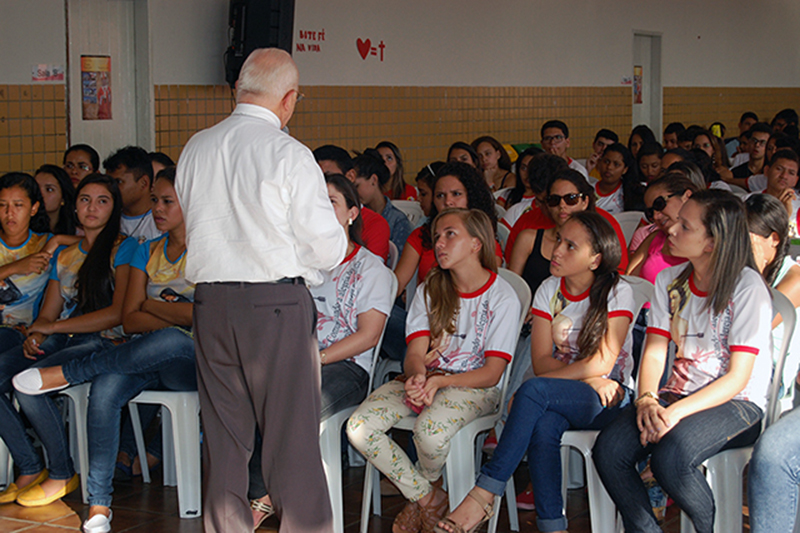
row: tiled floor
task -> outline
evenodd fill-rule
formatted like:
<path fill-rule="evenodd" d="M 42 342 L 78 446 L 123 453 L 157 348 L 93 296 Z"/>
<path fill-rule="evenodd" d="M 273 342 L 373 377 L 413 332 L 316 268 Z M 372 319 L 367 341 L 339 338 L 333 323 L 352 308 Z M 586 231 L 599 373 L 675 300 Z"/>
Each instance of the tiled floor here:
<path fill-rule="evenodd" d="M 142 483 L 140 479 L 130 482 L 115 482 L 113 529 L 114 533 L 130 532 L 151 533 L 202 533 L 202 519 L 180 519 L 177 514 L 177 494 L 175 488 L 162 486 L 159 474 L 150 485 Z M 0 533 L 22 532 L 31 533 L 56 533 L 79 529 L 89 508 L 81 503 L 79 490 L 67 496 L 63 501 L 39 508 L 24 508 L 15 504 L 0 505 Z M 346 533 L 355 533 L 359 531 L 361 488 L 363 480 L 363 468 L 351 468 L 344 473 Z M 590 533 L 586 496 L 584 490 L 574 490 L 569 492 L 568 506 L 570 531 L 574 533 Z M 393 517 L 402 508 L 403 502 L 399 496 L 382 498 L 383 516 L 371 518 L 369 530 L 373 533 L 390 533 Z M 537 531 L 534 512 L 524 512 L 520 514 L 521 533 L 532 533 Z M 668 510 L 664 531 L 671 533 L 679 533 L 679 512 L 673 507 Z M 507 511 L 503 505 L 498 531 L 509 532 Z M 266 521 L 259 531 L 277 531 L 278 521 L 273 518 Z M 524 486 L 525 479 L 519 479 L 520 486 Z"/>

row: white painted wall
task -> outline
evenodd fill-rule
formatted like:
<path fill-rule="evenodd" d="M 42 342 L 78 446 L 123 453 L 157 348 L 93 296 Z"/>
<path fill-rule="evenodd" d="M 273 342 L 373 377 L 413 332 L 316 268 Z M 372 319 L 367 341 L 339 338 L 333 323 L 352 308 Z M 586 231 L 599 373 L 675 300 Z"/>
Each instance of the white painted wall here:
<path fill-rule="evenodd" d="M 64 0 L 1 0 L 0 5 L 0 84 L 30 84 L 32 66 L 38 64 L 51 64 L 65 66 L 65 46 L 66 40 L 64 20 Z"/>
<path fill-rule="evenodd" d="M 320 43 L 320 52 L 295 52 L 303 85 L 540 86 L 619 86 L 622 77 L 632 75 L 633 30 L 663 33 L 663 86 L 707 86 L 800 87 L 800 50 L 796 37 L 800 28 L 800 2 L 789 0 L 754 2 L 750 0 L 558 0 L 508 0 L 490 3 L 483 0 L 296 0 L 295 42 L 309 43 L 298 39 L 300 30 L 325 30 L 325 41 Z M 383 63 L 373 56 L 362 59 L 356 47 L 357 38 L 386 43 Z"/>

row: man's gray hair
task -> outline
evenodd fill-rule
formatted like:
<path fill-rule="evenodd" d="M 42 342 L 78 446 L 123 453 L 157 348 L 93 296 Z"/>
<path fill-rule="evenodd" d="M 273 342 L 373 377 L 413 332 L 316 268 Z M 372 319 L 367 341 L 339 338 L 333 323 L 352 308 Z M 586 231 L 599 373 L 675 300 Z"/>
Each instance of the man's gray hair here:
<path fill-rule="evenodd" d="M 265 96 L 279 101 L 290 91 L 297 88 L 299 78 L 296 66 L 290 55 L 286 51 L 276 48 L 263 48 L 254 50 L 247 58 L 242 67 L 238 81 L 238 94 L 247 93 L 260 96 Z"/>

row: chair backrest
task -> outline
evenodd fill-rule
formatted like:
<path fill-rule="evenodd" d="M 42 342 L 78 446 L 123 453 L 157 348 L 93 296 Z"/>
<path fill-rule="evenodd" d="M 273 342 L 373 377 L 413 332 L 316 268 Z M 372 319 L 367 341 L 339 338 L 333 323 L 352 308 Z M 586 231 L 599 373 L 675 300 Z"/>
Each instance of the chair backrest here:
<path fill-rule="evenodd" d="M 613 215 L 620 225 L 627 245 L 629 244 L 636 229 L 639 223 L 644 217 L 644 213 L 639 211 L 624 211 L 626 212 L 617 213 Z"/>
<path fill-rule="evenodd" d="M 517 334 L 515 338 L 518 337 L 522 328 L 531 305 L 532 297 L 530 288 L 523 278 L 508 269 L 502 268 L 498 268 L 498 275 L 511 285 L 517 295 L 521 305 L 521 311 L 519 319 L 518 326 L 516 330 Z M 497 408 L 502 409 L 506 402 L 506 397 L 509 379 L 512 365 L 508 364 L 501 380 L 501 398 Z"/>
<path fill-rule="evenodd" d="M 495 204 L 495 208 L 498 220 L 502 219 L 505 215 L 506 213 L 506 209 L 501 206 L 497 204 Z"/>
<path fill-rule="evenodd" d="M 373 349 L 372 363 L 367 391 L 373 391 L 373 381 L 378 360 L 387 325 L 390 318 L 387 316 L 378 342 Z M 393 301 L 397 291 L 398 282 L 394 272 L 391 272 L 391 291 L 390 293 Z"/>
<path fill-rule="evenodd" d="M 739 186 L 733 184 L 727 183 L 730 188 L 731 192 L 735 195 L 740 198 L 743 198 L 749 194 L 749 192 L 743 188 Z"/>
<path fill-rule="evenodd" d="M 511 231 L 508 227 L 503 224 L 497 223 L 497 237 L 501 245 L 503 252 L 505 253 L 506 244 L 510 235 L 510 231 Z"/>
<path fill-rule="evenodd" d="M 507 187 L 493 192 L 493 195 L 495 199 L 496 200 L 502 196 L 507 197 L 513 189 L 513 187 Z"/>
<path fill-rule="evenodd" d="M 637 276 L 624 275 L 620 277 L 630 284 L 633 290 L 635 306 L 634 318 L 630 327 L 632 328 L 638 315 L 645 303 L 651 301 L 654 295 L 654 285 L 649 281 Z"/>
<path fill-rule="evenodd" d="M 390 270 L 394 271 L 399 260 L 399 251 L 395 243 L 390 240 L 388 243 L 389 245 L 389 251 L 386 263 L 386 265 Z"/>
<path fill-rule="evenodd" d="M 417 226 L 420 220 L 424 217 L 424 213 L 418 201 L 410 200 L 391 200 L 392 205 L 404 213 L 413 227 Z"/>
<path fill-rule="evenodd" d="M 777 357 L 772 357 L 775 361 L 774 365 L 773 378 L 770 384 L 766 417 L 765 428 L 779 419 L 783 409 L 780 400 L 780 393 L 783 380 L 783 372 L 792 337 L 795 331 L 796 319 L 796 311 L 794 306 L 788 298 L 774 288 L 770 288 L 773 305 L 773 316 L 781 314 L 783 322 L 783 332 L 781 345 L 778 349 Z M 777 347 L 772 347 L 774 352 Z M 788 386 L 794 386 L 793 382 Z M 791 405 L 785 407 L 792 408 Z"/>

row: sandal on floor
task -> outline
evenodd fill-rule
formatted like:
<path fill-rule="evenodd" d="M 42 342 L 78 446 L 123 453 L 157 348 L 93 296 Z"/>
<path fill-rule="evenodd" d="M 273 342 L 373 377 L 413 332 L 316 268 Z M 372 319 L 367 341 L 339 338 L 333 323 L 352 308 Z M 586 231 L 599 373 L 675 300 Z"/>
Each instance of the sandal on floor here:
<path fill-rule="evenodd" d="M 433 531 L 438 522 L 442 520 L 447 513 L 449 505 L 449 499 L 446 492 L 434 485 L 432 491 L 438 492 L 441 499 L 438 503 L 434 503 L 437 497 L 435 493 L 431 499 L 431 502 L 427 505 L 419 504 L 420 511 L 421 529 L 422 533 L 429 533 Z"/>
<path fill-rule="evenodd" d="M 451 518 L 445 517 L 440 521 L 445 523 L 452 528 L 452 533 L 474 533 L 482 525 L 493 517 L 494 513 L 493 502 L 494 498 L 492 498 L 492 503 L 486 502 L 480 494 L 474 488 L 466 495 L 477 502 L 483 510 L 484 516 L 478 523 L 468 530 L 465 530 L 463 526 L 454 522 Z M 435 533 L 451 533 L 437 525 L 433 528 Z"/>
<path fill-rule="evenodd" d="M 401 511 L 396 517 L 392 526 L 392 531 L 394 532 L 398 531 L 408 533 L 419 533 L 421 528 L 420 505 L 416 502 L 407 502 L 406 506 Z"/>
<path fill-rule="evenodd" d="M 270 505 L 264 503 L 257 499 L 250 500 L 250 505 L 251 509 L 264 513 L 264 514 L 254 526 L 254 531 L 257 530 L 264 521 L 275 513 L 274 508 Z"/>

